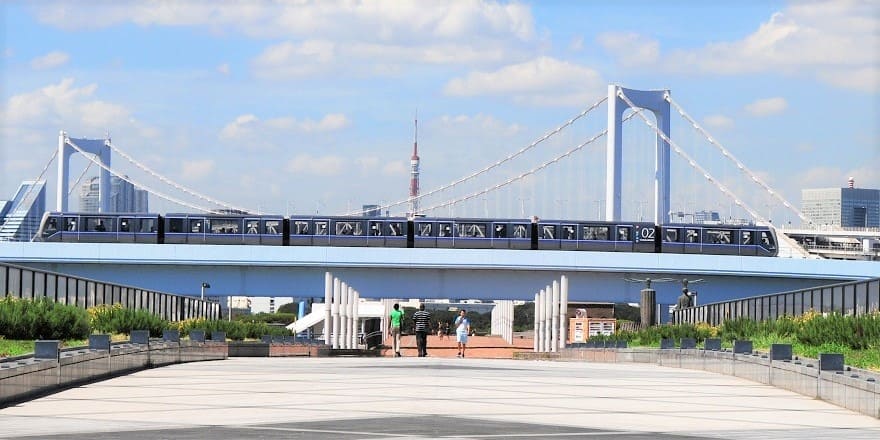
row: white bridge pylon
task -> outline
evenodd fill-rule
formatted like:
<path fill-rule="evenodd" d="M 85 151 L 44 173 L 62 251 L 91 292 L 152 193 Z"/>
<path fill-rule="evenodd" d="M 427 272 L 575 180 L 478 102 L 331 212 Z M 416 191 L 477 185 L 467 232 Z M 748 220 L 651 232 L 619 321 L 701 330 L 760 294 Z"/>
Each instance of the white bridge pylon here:
<path fill-rule="evenodd" d="M 606 164 L 606 221 L 621 221 L 622 175 L 622 115 L 631 105 L 619 96 L 624 93 L 636 107 L 649 110 L 654 113 L 659 130 L 669 138 L 670 134 L 670 105 L 668 101 L 669 90 L 648 91 L 628 89 L 615 85 L 608 85 L 608 118 Z M 656 138 L 655 156 L 654 221 L 657 225 L 667 223 L 670 203 L 670 146 L 659 133 Z"/>
<path fill-rule="evenodd" d="M 99 179 L 99 212 L 110 212 L 111 174 L 110 170 L 111 162 L 110 138 L 107 139 L 72 139 L 82 152 L 94 155 L 99 162 L 105 166 L 101 168 Z M 68 135 L 62 130 L 59 134 L 58 149 L 58 174 L 56 204 L 56 210 L 63 212 L 68 211 L 69 162 L 70 156 L 78 152 L 68 141 Z"/>

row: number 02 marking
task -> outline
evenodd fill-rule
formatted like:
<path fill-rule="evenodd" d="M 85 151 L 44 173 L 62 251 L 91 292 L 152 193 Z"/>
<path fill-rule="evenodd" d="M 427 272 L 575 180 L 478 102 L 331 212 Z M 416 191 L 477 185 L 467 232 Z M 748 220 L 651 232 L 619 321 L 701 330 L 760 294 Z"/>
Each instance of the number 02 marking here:
<path fill-rule="evenodd" d="M 653 240 L 655 236 L 655 229 L 653 228 L 643 227 L 640 232 L 640 237 L 645 240 Z"/>

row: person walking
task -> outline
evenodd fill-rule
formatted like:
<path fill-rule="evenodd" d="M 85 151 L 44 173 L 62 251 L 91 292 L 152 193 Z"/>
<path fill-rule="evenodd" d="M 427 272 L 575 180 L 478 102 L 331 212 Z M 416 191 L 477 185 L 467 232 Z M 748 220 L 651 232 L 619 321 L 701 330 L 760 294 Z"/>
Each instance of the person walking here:
<path fill-rule="evenodd" d="M 462 309 L 455 321 L 456 331 L 456 338 L 458 345 L 458 349 L 459 351 L 457 357 L 464 358 L 468 336 L 471 330 L 469 319 L 466 316 L 466 310 Z"/>
<path fill-rule="evenodd" d="M 395 357 L 401 357 L 400 348 L 401 326 L 403 320 L 404 312 L 400 308 L 398 303 L 394 303 L 393 309 L 390 313 L 389 328 L 389 333 L 392 339 L 392 346 Z"/>
<path fill-rule="evenodd" d="M 414 313 L 413 318 L 417 344 L 419 357 L 427 357 L 427 337 L 430 330 L 430 321 L 431 317 L 430 313 L 425 310 L 425 304 L 421 303 L 418 311 Z"/>

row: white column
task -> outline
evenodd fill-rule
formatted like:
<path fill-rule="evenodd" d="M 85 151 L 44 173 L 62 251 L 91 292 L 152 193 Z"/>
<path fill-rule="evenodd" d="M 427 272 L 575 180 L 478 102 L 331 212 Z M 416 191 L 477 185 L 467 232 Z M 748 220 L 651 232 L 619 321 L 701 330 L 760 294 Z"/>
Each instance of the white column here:
<path fill-rule="evenodd" d="M 561 316 L 560 323 L 560 339 L 559 347 L 565 349 L 568 335 L 568 293 L 569 285 L 567 276 L 562 275 L 560 285 L 560 312 Z"/>
<path fill-rule="evenodd" d="M 56 211 L 64 212 L 68 210 L 68 182 L 69 178 L 68 163 L 69 155 L 67 154 L 65 141 L 66 133 L 60 130 L 58 139 L 57 164 L 57 183 L 56 206 Z"/>
<path fill-rule="evenodd" d="M 543 309 L 544 315 L 544 351 L 548 352 L 552 351 L 552 313 L 552 289 L 549 284 L 545 289 Z"/>
<path fill-rule="evenodd" d="M 339 306 L 341 297 L 342 284 L 340 278 L 334 278 L 333 291 L 332 314 L 332 323 L 331 327 L 332 339 L 332 348 L 339 348 L 339 331 L 340 327 Z"/>
<path fill-rule="evenodd" d="M 539 305 L 540 297 L 540 293 L 536 293 L 534 297 L 534 319 L 533 342 L 533 351 L 538 353 L 539 349 L 539 317 L 540 309 Z"/>
<path fill-rule="evenodd" d="M 340 342 L 339 344 L 342 349 L 348 348 L 348 327 L 349 311 L 348 306 L 349 292 L 350 288 L 347 283 L 343 281 L 341 284 L 341 290 L 340 295 L 341 299 L 340 304 Z"/>
<path fill-rule="evenodd" d="M 559 305 L 560 301 L 559 282 L 555 279 L 552 283 L 551 325 L 552 329 L 551 340 L 551 352 L 557 352 L 559 345 L 559 320 L 560 309 Z"/>
<path fill-rule="evenodd" d="M 333 292 L 333 275 L 329 272 L 325 272 L 325 307 L 323 328 L 324 330 L 324 341 L 325 345 L 329 345 L 331 342 L 330 338 L 331 322 L 331 308 Z"/>
<path fill-rule="evenodd" d="M 538 295 L 538 300 L 536 304 L 536 314 L 538 322 L 538 327 L 536 337 L 538 340 L 538 352 L 544 352 L 545 348 L 544 341 L 544 312 L 545 290 L 541 289 Z"/>
<path fill-rule="evenodd" d="M 347 331 L 346 348 L 351 349 L 356 347 L 353 345 L 355 329 L 354 320 L 354 288 L 350 286 L 348 287 L 347 308 Z"/>
<path fill-rule="evenodd" d="M 353 348 L 359 348 L 359 340 L 358 336 L 361 334 L 359 315 L 359 303 L 360 305 L 359 296 L 359 292 L 355 289 L 354 294 L 352 321 L 354 326 L 353 343 Z"/>

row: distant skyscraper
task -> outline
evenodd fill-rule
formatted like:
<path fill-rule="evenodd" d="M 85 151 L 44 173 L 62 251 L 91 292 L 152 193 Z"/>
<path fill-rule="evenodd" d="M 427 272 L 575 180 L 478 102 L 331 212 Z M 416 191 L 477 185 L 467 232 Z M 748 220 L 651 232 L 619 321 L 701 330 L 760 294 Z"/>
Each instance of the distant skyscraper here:
<path fill-rule="evenodd" d="M 411 171 L 410 194 L 409 192 L 410 200 L 410 215 L 416 215 L 419 211 L 419 202 L 418 198 L 419 194 L 419 161 L 417 139 L 417 116 L 415 120 L 414 146 L 413 153 L 411 157 Z"/>
<path fill-rule="evenodd" d="M 116 176 L 112 176 L 111 181 L 110 207 L 115 212 L 149 212 L 148 195 L 148 191 L 137 189 L 130 183 Z M 99 177 L 93 177 L 81 186 L 80 197 L 80 212 L 98 212 L 100 205 L 99 199 L 100 189 Z"/>
<path fill-rule="evenodd" d="M 880 189 L 855 188 L 854 181 L 851 177 L 847 188 L 840 188 L 806 189 L 802 190 L 802 211 L 816 225 L 829 225 L 847 227 L 880 227 Z"/>
<path fill-rule="evenodd" d="M 381 217 L 381 209 L 379 205 L 371 204 L 362 205 L 362 212 L 364 217 Z"/>
<path fill-rule="evenodd" d="M 45 211 L 45 181 L 23 181 L 14 198 L 7 202 L 0 202 L 0 241 L 30 241 L 36 233 Z"/>

